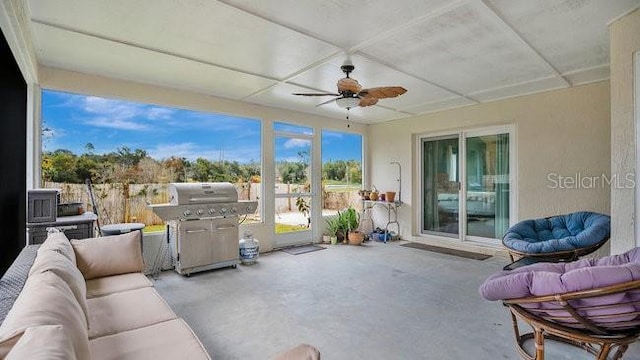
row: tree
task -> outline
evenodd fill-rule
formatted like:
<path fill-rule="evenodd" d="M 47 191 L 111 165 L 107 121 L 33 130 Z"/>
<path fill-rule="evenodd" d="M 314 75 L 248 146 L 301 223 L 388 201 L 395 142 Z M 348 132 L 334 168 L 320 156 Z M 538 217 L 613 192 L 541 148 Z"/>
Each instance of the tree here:
<path fill-rule="evenodd" d="M 94 154 L 95 150 L 95 149 L 94 145 L 90 142 L 89 142 L 85 144 L 85 153 L 90 155 Z"/>
<path fill-rule="evenodd" d="M 79 180 L 76 173 L 76 166 L 77 156 L 70 151 L 65 149 L 59 149 L 51 153 L 47 153 L 43 154 L 43 176 L 47 181 L 58 182 L 79 183 Z"/>
<path fill-rule="evenodd" d="M 191 175 L 193 179 L 197 181 L 204 182 L 209 181 L 211 174 L 211 162 L 203 158 L 198 158 L 192 166 L 191 169 L 192 173 Z"/>

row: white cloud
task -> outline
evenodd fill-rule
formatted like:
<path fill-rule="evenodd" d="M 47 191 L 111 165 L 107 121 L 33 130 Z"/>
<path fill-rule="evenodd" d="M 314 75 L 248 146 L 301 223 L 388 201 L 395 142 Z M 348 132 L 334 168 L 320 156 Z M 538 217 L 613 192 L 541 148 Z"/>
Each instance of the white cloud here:
<path fill-rule="evenodd" d="M 310 147 L 311 142 L 307 139 L 298 139 L 294 138 L 288 140 L 284 143 L 284 147 L 287 149 L 297 148 Z"/>
<path fill-rule="evenodd" d="M 89 114 L 97 116 L 83 120 L 85 124 L 100 127 L 124 130 L 136 130 L 138 131 L 151 129 L 144 121 L 153 120 L 165 120 L 170 119 L 176 110 L 172 109 L 129 102 L 92 96 L 86 96 L 82 98 L 82 109 Z"/>
<path fill-rule="evenodd" d="M 146 117 L 153 120 L 159 119 L 164 120 L 171 119 L 172 116 L 175 112 L 175 110 L 170 109 L 166 108 L 156 107 L 152 107 L 147 110 Z"/>
<path fill-rule="evenodd" d="M 101 117 L 96 117 L 85 121 L 86 124 L 91 126 L 107 128 L 122 130 L 138 130 L 136 131 L 144 130 L 148 128 L 147 126 L 138 122 L 128 120 L 124 119 L 111 118 Z"/>

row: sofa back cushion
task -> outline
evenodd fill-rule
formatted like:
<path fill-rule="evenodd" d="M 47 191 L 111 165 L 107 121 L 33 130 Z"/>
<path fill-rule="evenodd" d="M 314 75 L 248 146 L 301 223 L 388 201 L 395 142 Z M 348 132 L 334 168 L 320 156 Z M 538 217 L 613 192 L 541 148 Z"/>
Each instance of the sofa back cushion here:
<path fill-rule="evenodd" d="M 71 245 L 69 240 L 64 233 L 55 229 L 50 231 L 45 241 L 38 250 L 38 254 L 45 251 L 55 251 L 63 255 L 69 259 L 76 266 L 76 260 L 75 253 Z"/>
<path fill-rule="evenodd" d="M 79 240 L 70 240 L 75 252 L 78 267 L 86 280 L 107 276 L 136 272 L 142 272 L 144 265 L 141 246 L 141 237 L 139 231 L 135 231 L 128 233 L 119 235 Z"/>
<path fill-rule="evenodd" d="M 25 330 L 11 350 L 5 357 L 6 360 L 20 360 L 24 359 L 37 360 L 75 360 L 76 356 L 70 340 L 65 334 L 64 328 L 60 325 L 45 325 L 47 326 L 30 327 Z"/>
<path fill-rule="evenodd" d="M 23 334 L 24 330 L 20 329 L 12 332 L 5 332 L 0 335 L 0 359 L 5 359 L 8 354 L 18 342 Z"/>
<path fill-rule="evenodd" d="M 90 359 L 87 325 L 87 321 L 81 308 L 68 285 L 53 272 L 48 271 L 34 274 L 28 278 L 24 288 L 7 317 L 0 327 L 0 339 L 6 334 L 14 334 L 18 331 L 33 327 L 45 325 L 62 325 L 66 337 L 72 345 L 76 359 Z"/>
<path fill-rule="evenodd" d="M 45 251 L 39 251 L 34 263 L 29 272 L 29 276 L 50 271 L 54 273 L 68 285 L 78 303 L 83 311 L 85 318 L 88 318 L 87 301 L 87 289 L 85 280 L 82 274 L 79 270 L 67 257 L 56 251 L 47 250 Z"/>

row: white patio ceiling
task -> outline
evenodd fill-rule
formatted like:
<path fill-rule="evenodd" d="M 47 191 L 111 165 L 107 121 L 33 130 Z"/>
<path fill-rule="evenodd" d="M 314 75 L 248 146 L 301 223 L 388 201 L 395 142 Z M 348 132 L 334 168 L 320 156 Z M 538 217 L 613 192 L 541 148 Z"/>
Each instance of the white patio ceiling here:
<path fill-rule="evenodd" d="M 333 104 L 317 107 L 325 98 L 292 97 L 291 92 L 335 91 L 335 81 L 344 76 L 339 68 L 349 54 L 356 68 L 352 76 L 366 87 L 400 85 L 409 91 L 399 98 L 381 100 L 376 106 L 350 110 L 351 121 L 373 123 L 510 97 L 599 81 L 609 77 L 608 22 L 640 5 L 640 0 L 404 0 L 400 1 L 378 0 L 111 0 L 97 1 L 75 0 L 30 0 L 28 4 L 35 47 L 40 64 L 64 69 L 189 90 L 242 101 L 344 119 L 347 112 Z"/>

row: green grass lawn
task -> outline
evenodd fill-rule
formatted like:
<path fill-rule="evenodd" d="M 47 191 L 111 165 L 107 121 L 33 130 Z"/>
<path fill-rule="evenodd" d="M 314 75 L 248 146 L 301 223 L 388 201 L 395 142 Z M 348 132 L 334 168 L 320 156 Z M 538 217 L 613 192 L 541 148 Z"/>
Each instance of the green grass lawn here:
<path fill-rule="evenodd" d="M 160 225 L 148 225 L 143 229 L 143 233 L 147 233 L 165 231 L 166 229 L 166 225 L 162 224 L 158 224 Z"/>
<path fill-rule="evenodd" d="M 300 231 L 307 230 L 308 228 L 304 226 L 298 225 L 290 225 L 286 224 L 276 223 L 275 225 L 276 231 L 274 232 L 279 233 L 283 233 Z"/>

